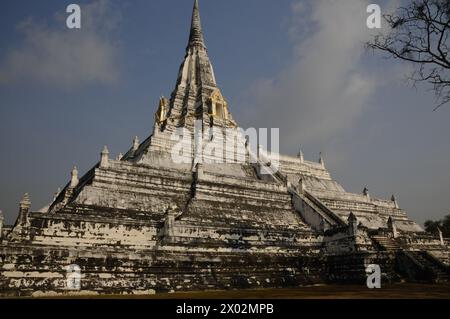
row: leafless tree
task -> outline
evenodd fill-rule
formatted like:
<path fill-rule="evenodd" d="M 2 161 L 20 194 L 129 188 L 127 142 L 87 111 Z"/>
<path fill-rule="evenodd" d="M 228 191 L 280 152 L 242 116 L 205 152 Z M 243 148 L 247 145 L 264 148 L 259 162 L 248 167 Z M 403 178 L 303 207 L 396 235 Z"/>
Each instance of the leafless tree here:
<path fill-rule="evenodd" d="M 371 42 L 367 43 L 367 47 L 377 51 L 385 52 L 390 57 L 410 62 L 414 65 L 414 71 L 408 76 L 414 85 L 421 82 L 429 83 L 436 96 L 436 110 L 443 105 L 450 103 L 450 57 L 449 53 L 450 43 L 449 35 L 450 31 L 450 0 L 410 0 L 393 13 L 383 16 L 389 27 L 389 32 L 376 35 Z"/>

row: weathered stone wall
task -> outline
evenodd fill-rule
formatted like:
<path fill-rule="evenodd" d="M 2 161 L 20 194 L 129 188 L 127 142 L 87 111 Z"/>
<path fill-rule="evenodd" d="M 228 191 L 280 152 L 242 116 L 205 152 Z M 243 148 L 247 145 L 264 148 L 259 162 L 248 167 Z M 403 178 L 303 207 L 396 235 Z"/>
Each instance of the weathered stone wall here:
<path fill-rule="evenodd" d="M 400 280 L 397 270 L 396 254 L 392 252 L 357 252 L 355 253 L 336 255 L 331 255 L 327 257 L 327 272 L 329 281 L 343 283 L 355 283 L 364 285 L 366 284 L 367 276 L 366 269 L 368 265 L 373 264 L 380 265 L 382 276 L 382 282 L 387 283 L 391 283 Z"/>
<path fill-rule="evenodd" d="M 402 235 L 398 240 L 405 246 L 412 250 L 424 250 L 437 251 L 441 250 L 445 252 L 450 250 L 445 245 L 441 245 L 439 238 L 428 233 L 408 233 Z"/>
<path fill-rule="evenodd" d="M 15 230 L 10 234 L 10 242 L 27 242 L 34 245 L 68 246 L 87 247 L 117 246 L 141 248 L 149 248 L 155 245 L 157 238 L 157 228 L 159 224 L 155 221 L 142 219 L 141 221 L 124 220 L 116 219 L 105 214 L 100 214 L 93 216 L 78 214 L 60 213 L 56 215 L 34 213 L 30 215 L 30 224 Z"/>
<path fill-rule="evenodd" d="M 365 267 L 369 262 L 380 263 L 388 278 L 394 278 L 393 264 L 395 260 L 388 252 L 378 252 L 368 236 L 367 229 L 355 227 L 352 234 L 343 219 L 351 208 L 356 208 L 355 215 L 364 223 L 364 213 L 382 219 L 390 216 L 408 222 L 405 214 L 391 204 L 360 200 L 351 202 L 354 195 L 330 198 L 329 193 L 316 191 L 311 197 L 317 202 L 309 201 L 308 196 L 289 191 L 290 186 L 273 179 L 259 180 L 253 167 L 244 165 L 225 166 L 220 171 L 214 164 L 199 166 L 195 173 L 183 166 L 140 165 L 124 161 L 110 161 L 107 167 L 96 167 L 73 188 L 66 188 L 47 212 L 34 212 L 22 211 L 16 227 L 2 242 L 0 258 L 0 289 L 3 295 L 53 293 L 66 293 L 66 267 L 71 264 L 78 264 L 82 271 L 83 293 L 119 294 L 130 293 L 138 294 L 165 291 L 268 287 L 276 287 L 332 281 L 355 282 L 365 278 Z M 436 239 L 414 233 L 410 237 L 401 232 L 405 249 L 426 249 L 440 252 Z M 327 231 L 337 221 L 344 225 Z M 445 253 L 437 256 L 445 260 Z"/>
<path fill-rule="evenodd" d="M 133 165 L 127 162 L 112 162 L 108 169 L 96 169 L 92 181 L 82 189 L 78 196 L 75 198 L 74 203 L 78 204 L 127 210 L 150 212 L 160 212 L 166 210 L 168 206 L 177 204 L 181 206 L 185 204 L 191 195 L 192 173 L 190 170 L 180 169 L 162 169 L 156 166 L 149 166 Z"/>
<path fill-rule="evenodd" d="M 325 232 L 324 241 L 325 250 L 327 255 L 341 255 L 347 253 L 351 254 L 357 252 L 372 252 L 376 250 L 370 237 L 365 228 L 358 228 L 352 231 L 351 227 L 341 227 L 330 230 Z"/>
<path fill-rule="evenodd" d="M 24 247 L 14 246 L 0 249 L 1 267 L 0 286 L 2 295 L 17 295 L 64 294 L 71 293 L 67 288 L 67 276 L 66 267 L 71 264 L 78 264 L 81 269 L 81 289 L 83 294 L 144 294 L 174 291 L 241 288 L 274 287 L 284 287 L 323 282 L 325 275 L 322 260 L 317 256 L 302 256 L 286 253 L 258 253 L 251 251 L 231 251 L 227 252 L 186 250 L 178 251 L 159 250 L 149 251 L 116 250 L 110 251 L 90 249 L 82 250 L 63 250 L 45 247 L 32 249 Z"/>

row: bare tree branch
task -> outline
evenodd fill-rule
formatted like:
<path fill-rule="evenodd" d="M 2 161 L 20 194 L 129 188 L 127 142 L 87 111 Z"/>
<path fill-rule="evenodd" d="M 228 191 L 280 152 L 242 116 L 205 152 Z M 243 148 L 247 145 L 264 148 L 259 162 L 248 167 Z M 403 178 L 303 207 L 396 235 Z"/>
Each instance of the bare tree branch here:
<path fill-rule="evenodd" d="M 450 35 L 450 0 L 409 0 L 408 4 L 399 8 L 392 14 L 385 14 L 384 18 L 390 28 L 388 34 L 377 34 L 372 41 L 366 44 L 368 48 L 386 53 L 391 57 L 412 63 L 417 69 L 408 77 L 415 85 L 420 82 L 430 84 L 436 98 L 436 109 L 446 104 L 450 104 Z"/>

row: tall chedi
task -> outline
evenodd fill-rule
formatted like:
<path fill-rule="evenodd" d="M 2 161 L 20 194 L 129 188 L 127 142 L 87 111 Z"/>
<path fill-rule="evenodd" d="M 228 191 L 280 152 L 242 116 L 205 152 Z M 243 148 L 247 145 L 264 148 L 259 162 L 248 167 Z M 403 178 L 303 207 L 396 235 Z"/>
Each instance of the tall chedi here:
<path fill-rule="evenodd" d="M 198 4 L 198 0 L 194 4 L 189 41 L 186 50 L 186 54 L 178 75 L 176 87 L 171 97 L 168 113 L 168 124 L 183 125 L 191 127 L 195 119 L 202 119 L 205 124 L 210 124 L 211 120 L 215 120 L 215 125 L 226 126 L 234 125 L 226 103 L 217 85 L 212 65 L 208 56 L 203 34 Z"/>
<path fill-rule="evenodd" d="M 193 134 L 196 123 L 201 126 L 201 130 L 205 132 L 213 127 L 217 130 L 221 130 L 238 127 L 233 119 L 227 102 L 218 88 L 212 65 L 209 59 L 202 29 L 198 1 L 195 0 L 192 17 L 189 39 L 184 60 L 180 67 L 175 89 L 172 93 L 170 100 L 161 96 L 155 118 L 153 135 L 142 144 L 138 150 L 130 151 L 124 158 L 144 163 L 163 157 L 167 158 L 174 146 L 173 133 L 178 128 L 184 128 Z"/>
<path fill-rule="evenodd" d="M 172 138 L 182 130 L 189 153 L 194 152 L 191 133 L 195 127 L 203 133 L 216 130 L 205 143 L 221 142 L 221 132 L 236 125 L 232 119 L 226 102 L 218 87 L 207 53 L 201 26 L 198 4 L 195 0 L 189 41 L 174 92 L 170 99 L 160 98 L 152 134 L 142 143 L 138 136 L 130 140 L 130 150 L 112 160 L 109 148 L 104 146 L 94 166 L 84 174 L 75 167 L 67 176 L 66 184 L 43 210 L 32 211 L 30 198 L 26 194 L 20 203 L 18 217 L 14 226 L 3 227 L 0 213 L 0 296 L 39 296 L 72 293 L 70 281 L 73 269 L 79 269 L 82 277 L 80 291 L 72 291 L 78 295 L 143 295 L 157 292 L 294 287 L 319 283 L 366 283 L 367 275 L 364 266 L 368 261 L 380 265 L 386 278 L 396 280 L 407 274 L 414 283 L 425 278 L 448 280 L 443 263 L 448 263 L 449 241 L 441 236 L 426 235 L 419 225 L 410 219 L 394 197 L 389 200 L 375 198 L 366 188 L 363 194 L 348 193 L 331 175 L 321 155 L 319 162 L 308 161 L 300 150 L 298 157 L 280 154 L 279 171 L 263 175 L 264 163 L 271 169 L 276 166 L 271 156 L 268 160 L 260 141 L 240 139 L 235 144 L 243 145 L 245 158 L 255 157 L 253 146 L 257 145 L 257 163 L 220 163 L 220 152 L 210 156 L 214 162 L 196 162 L 197 157 L 181 163 L 173 162 L 173 151 L 180 142 Z M 236 156 L 243 150 L 236 145 Z"/>

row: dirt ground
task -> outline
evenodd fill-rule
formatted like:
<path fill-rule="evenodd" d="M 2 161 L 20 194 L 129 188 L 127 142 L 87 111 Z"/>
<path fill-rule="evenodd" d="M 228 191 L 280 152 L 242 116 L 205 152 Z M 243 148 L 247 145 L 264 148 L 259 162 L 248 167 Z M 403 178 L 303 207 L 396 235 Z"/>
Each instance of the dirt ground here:
<path fill-rule="evenodd" d="M 382 287 L 381 289 L 369 289 L 364 286 L 332 285 L 323 285 L 306 287 L 273 289 L 245 290 L 215 291 L 191 292 L 181 292 L 166 294 L 160 294 L 144 296 L 104 296 L 99 298 L 115 298 L 150 299 L 450 299 L 450 284 L 419 284 L 402 283 Z"/>

